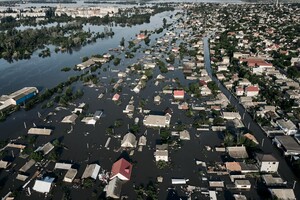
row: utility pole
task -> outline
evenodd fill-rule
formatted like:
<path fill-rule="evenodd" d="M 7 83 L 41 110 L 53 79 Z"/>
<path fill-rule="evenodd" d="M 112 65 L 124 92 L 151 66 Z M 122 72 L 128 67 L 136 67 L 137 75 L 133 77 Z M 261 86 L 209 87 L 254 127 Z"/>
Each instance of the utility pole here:
<path fill-rule="evenodd" d="M 262 140 L 261 146 L 263 147 L 264 143 L 264 137 Z"/>
<path fill-rule="evenodd" d="M 294 190 L 297 182 L 298 181 L 294 180 L 293 189 Z"/>

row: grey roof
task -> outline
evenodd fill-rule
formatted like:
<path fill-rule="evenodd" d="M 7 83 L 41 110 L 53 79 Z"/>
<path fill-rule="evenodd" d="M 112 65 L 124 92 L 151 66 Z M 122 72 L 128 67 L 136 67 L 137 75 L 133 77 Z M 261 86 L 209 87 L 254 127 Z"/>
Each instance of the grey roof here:
<path fill-rule="evenodd" d="M 65 116 L 61 122 L 64 123 L 70 123 L 74 124 L 76 119 L 77 119 L 78 115 L 74 114 L 70 114 L 72 115 Z"/>
<path fill-rule="evenodd" d="M 20 169 L 19 171 L 24 172 L 26 172 L 28 170 L 36 163 L 35 160 L 32 159 L 30 160 L 23 165 Z"/>
<path fill-rule="evenodd" d="M 250 181 L 248 180 L 235 180 L 235 185 L 251 185 Z"/>
<path fill-rule="evenodd" d="M 116 198 L 120 198 L 122 187 L 122 186 L 124 182 L 120 179 L 117 177 L 113 178 L 113 179 L 109 181 L 106 191 L 106 197 Z"/>
<path fill-rule="evenodd" d="M 49 142 L 47 143 L 39 150 L 43 151 L 44 155 L 46 155 L 54 149 L 54 145 L 53 145 Z"/>
<path fill-rule="evenodd" d="M 100 166 L 97 164 L 90 164 L 89 166 L 88 164 L 82 176 L 83 180 L 84 178 L 88 178 L 90 177 L 94 179 L 96 179 L 100 169 Z"/>
<path fill-rule="evenodd" d="M 283 189 L 269 189 L 270 193 L 271 191 L 272 196 L 276 196 L 278 199 L 283 200 L 296 200 L 296 199 L 293 189 L 281 188 Z"/>
<path fill-rule="evenodd" d="M 266 174 L 261 176 L 263 177 L 262 178 L 266 185 L 269 186 L 281 186 L 286 185 L 287 182 L 283 181 L 284 180 L 280 177 L 275 177 L 271 174 Z"/>
<path fill-rule="evenodd" d="M 300 146 L 293 137 L 289 136 L 276 136 L 275 139 L 276 140 L 280 142 L 282 146 L 287 150 L 285 151 L 292 151 L 298 153 L 300 153 Z"/>
<path fill-rule="evenodd" d="M 69 181 L 65 181 L 69 179 L 72 181 L 75 177 L 77 174 L 77 169 L 70 168 L 67 172 L 64 178 L 64 181 L 68 182 Z"/>
<path fill-rule="evenodd" d="M 50 135 L 52 131 L 51 129 L 41 128 L 31 128 L 28 130 L 28 134 L 39 135 Z"/>
<path fill-rule="evenodd" d="M 1 169 L 6 169 L 8 167 L 9 163 L 9 162 L 1 160 L 0 161 L 0 169 L 3 168 Z"/>
<path fill-rule="evenodd" d="M 256 158 L 257 156 L 257 159 L 261 162 L 278 162 L 278 160 L 271 154 L 263 154 L 257 153 Z"/>
<path fill-rule="evenodd" d="M 233 147 L 228 147 L 226 148 L 229 154 L 232 158 L 248 158 L 248 154 L 245 147 L 243 146 L 235 146 Z"/>

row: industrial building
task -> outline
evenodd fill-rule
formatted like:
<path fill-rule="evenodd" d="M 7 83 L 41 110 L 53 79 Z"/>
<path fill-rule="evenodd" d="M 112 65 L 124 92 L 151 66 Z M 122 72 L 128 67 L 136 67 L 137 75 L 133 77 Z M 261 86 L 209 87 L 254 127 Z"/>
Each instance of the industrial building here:
<path fill-rule="evenodd" d="M 144 125 L 150 127 L 169 127 L 171 118 L 172 117 L 168 114 L 164 115 L 149 115 L 145 116 L 144 120 L 143 121 Z"/>

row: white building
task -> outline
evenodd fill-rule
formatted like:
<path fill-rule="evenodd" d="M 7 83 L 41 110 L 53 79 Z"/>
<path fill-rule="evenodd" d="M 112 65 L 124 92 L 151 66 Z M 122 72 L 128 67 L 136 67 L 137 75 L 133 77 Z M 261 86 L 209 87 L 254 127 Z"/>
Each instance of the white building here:
<path fill-rule="evenodd" d="M 172 117 L 168 114 L 164 115 L 149 115 L 145 116 L 144 120 L 143 121 L 144 125 L 150 127 L 169 127 L 171 118 Z"/>
<path fill-rule="evenodd" d="M 298 130 L 295 124 L 290 120 L 287 120 L 281 119 L 276 121 L 277 124 L 280 128 L 281 129 L 285 132 L 286 135 L 293 135 L 297 133 L 298 131 Z"/>
<path fill-rule="evenodd" d="M 266 172 L 271 173 L 277 172 L 279 166 L 279 162 L 273 155 L 269 154 L 257 154 L 257 158 L 259 170 L 262 172 Z"/>
<path fill-rule="evenodd" d="M 251 188 L 251 184 L 249 180 L 235 180 L 235 185 L 237 189 L 244 189 L 249 190 Z"/>

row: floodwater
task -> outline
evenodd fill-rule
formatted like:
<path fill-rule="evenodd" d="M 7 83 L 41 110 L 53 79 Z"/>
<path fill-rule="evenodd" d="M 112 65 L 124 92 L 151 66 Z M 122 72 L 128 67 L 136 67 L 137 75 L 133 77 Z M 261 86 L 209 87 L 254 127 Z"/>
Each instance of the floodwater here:
<path fill-rule="evenodd" d="M 51 51 L 51 57 L 43 58 L 39 57 L 37 51 L 32 55 L 30 60 L 24 60 L 14 61 L 13 63 L 9 63 L 3 59 L 0 60 L 0 94 L 7 94 L 26 86 L 36 86 L 40 88 L 50 88 L 65 80 L 69 77 L 79 73 L 72 70 L 66 73 L 62 73 L 60 70 L 64 67 L 69 67 L 73 68 L 76 64 L 80 63 L 83 57 L 98 54 L 102 54 L 108 51 L 109 49 L 117 47 L 120 43 L 122 37 L 124 37 L 126 42 L 135 38 L 138 33 L 142 30 L 154 30 L 161 27 L 163 18 L 169 18 L 171 14 L 175 14 L 175 12 L 164 12 L 151 17 L 149 24 L 136 25 L 131 27 L 125 27 L 115 26 L 111 27 L 115 34 L 112 38 L 98 39 L 96 43 L 87 45 L 78 49 L 74 49 L 71 54 L 67 53 L 54 53 L 54 46 L 50 46 Z M 89 26 L 92 32 L 93 31 L 103 32 L 105 26 Z"/>

